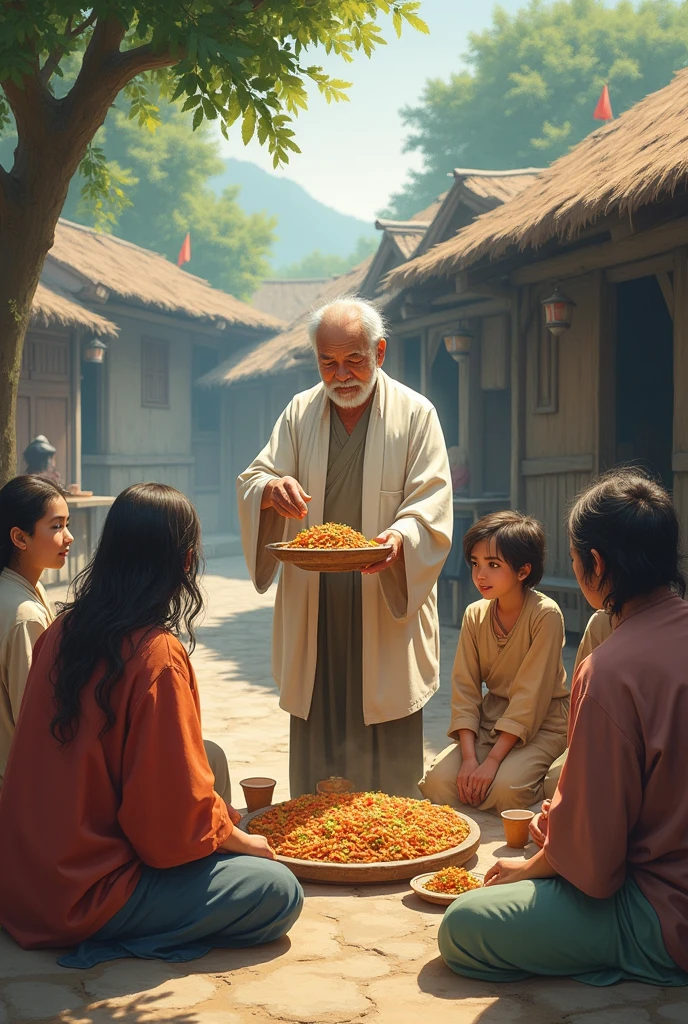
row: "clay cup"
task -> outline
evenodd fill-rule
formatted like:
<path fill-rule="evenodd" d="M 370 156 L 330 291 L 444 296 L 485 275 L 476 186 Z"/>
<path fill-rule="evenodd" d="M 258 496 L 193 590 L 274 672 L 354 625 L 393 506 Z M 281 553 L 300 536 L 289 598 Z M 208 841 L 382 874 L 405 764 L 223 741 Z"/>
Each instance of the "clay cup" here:
<path fill-rule="evenodd" d="M 339 794 L 350 793 L 354 791 L 354 785 L 349 781 L 341 777 L 331 777 L 316 784 L 316 793 L 320 795 L 325 794 Z"/>
<path fill-rule="evenodd" d="M 272 798 L 274 790 L 276 784 L 276 780 L 265 777 L 252 777 L 239 781 L 243 790 L 248 813 L 270 806 L 272 802 Z"/>
<path fill-rule="evenodd" d="M 506 842 L 508 846 L 517 849 L 522 849 L 529 843 L 529 827 L 530 823 L 534 817 L 534 812 L 524 809 L 511 809 L 501 812 Z"/>

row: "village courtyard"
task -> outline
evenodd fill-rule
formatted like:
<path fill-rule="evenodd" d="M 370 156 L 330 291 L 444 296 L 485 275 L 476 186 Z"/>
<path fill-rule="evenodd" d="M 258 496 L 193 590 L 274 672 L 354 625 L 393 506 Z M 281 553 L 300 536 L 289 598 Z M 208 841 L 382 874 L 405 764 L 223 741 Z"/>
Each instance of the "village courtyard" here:
<path fill-rule="evenodd" d="M 0 931 L 0 1024 L 29 1021 L 71 1024 L 154 1024 L 268 1024 L 275 1021 L 332 1024 L 361 1021 L 370 1024 L 492 1024 L 688 1024 L 688 989 L 661 989 L 633 982 L 599 989 L 561 978 L 490 987 L 452 975 L 439 958 L 435 937 L 444 909 L 424 903 L 404 883 L 356 888 L 307 884 L 304 913 L 286 939 L 254 950 L 217 950 L 188 965 L 125 959 L 84 971 L 61 969 L 53 952 L 24 952 Z M 279 710 L 276 690 L 270 672 L 271 619 L 274 590 L 258 596 L 250 582 L 240 555 L 210 560 L 204 582 L 209 606 L 193 659 L 201 688 L 204 734 L 222 745 L 229 759 L 236 806 L 241 804 L 240 778 L 262 773 L 277 779 L 275 801 L 288 798 L 287 763 L 288 716 Z M 442 690 L 429 704 L 425 720 L 426 759 L 443 747 L 449 712 L 449 677 L 458 631 L 443 627 Z M 474 811 L 483 833 L 475 868 L 484 872 L 496 856 L 509 855 L 498 818 Z M 65 592 L 53 586 L 50 599 L 58 600 Z M 574 652 L 566 649 L 569 672 Z"/>

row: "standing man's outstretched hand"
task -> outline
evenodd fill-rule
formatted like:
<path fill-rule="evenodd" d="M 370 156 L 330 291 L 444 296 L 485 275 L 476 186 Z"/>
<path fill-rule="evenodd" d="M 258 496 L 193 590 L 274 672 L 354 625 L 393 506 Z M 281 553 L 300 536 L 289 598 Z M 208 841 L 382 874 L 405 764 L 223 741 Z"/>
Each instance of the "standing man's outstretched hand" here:
<path fill-rule="evenodd" d="M 307 514 L 307 504 L 312 499 L 293 477 L 286 476 L 269 481 L 264 488 L 261 504 L 261 510 L 272 508 L 282 517 L 302 520 Z"/>

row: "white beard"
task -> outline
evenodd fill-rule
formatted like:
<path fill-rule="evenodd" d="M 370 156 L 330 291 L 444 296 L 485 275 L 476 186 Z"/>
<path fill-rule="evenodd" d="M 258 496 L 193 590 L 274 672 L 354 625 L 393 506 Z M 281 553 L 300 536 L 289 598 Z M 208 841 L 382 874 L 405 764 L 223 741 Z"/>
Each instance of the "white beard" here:
<path fill-rule="evenodd" d="M 354 385 L 350 384 L 342 385 L 323 383 L 326 393 L 332 402 L 340 408 L 349 409 L 357 408 L 365 404 L 373 393 L 377 383 L 378 371 L 378 367 L 374 366 L 374 371 L 370 379 L 367 383 L 358 382 Z M 338 393 L 341 387 L 351 387 L 356 386 L 358 391 L 354 394 L 344 396 Z"/>

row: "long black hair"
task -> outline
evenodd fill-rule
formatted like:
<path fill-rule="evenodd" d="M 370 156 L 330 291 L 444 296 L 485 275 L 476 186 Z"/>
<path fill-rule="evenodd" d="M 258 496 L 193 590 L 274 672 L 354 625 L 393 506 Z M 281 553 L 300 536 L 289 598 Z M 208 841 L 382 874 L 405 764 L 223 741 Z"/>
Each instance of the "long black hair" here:
<path fill-rule="evenodd" d="M 569 514 L 568 527 L 571 542 L 581 561 L 586 582 L 591 582 L 594 569 L 593 549 L 604 559 L 605 567 L 600 586 L 610 585 L 604 605 L 611 614 L 620 615 L 629 600 L 669 585 L 684 597 L 686 585 L 681 569 L 681 556 L 679 546 L 679 522 L 671 497 L 661 485 L 637 468 L 621 467 L 604 474 L 576 499 Z"/>
<path fill-rule="evenodd" d="M 60 743 L 68 743 L 77 733 L 81 711 L 81 692 L 96 673 L 95 699 L 105 718 L 101 736 L 113 726 L 116 718 L 109 699 L 123 673 L 124 665 L 136 652 L 130 635 L 143 628 L 148 632 L 157 627 L 188 636 L 189 650 L 195 646 L 194 622 L 203 609 L 203 599 L 197 582 L 202 559 L 199 518 L 192 503 L 178 490 L 159 483 L 141 483 L 129 487 L 117 497 L 108 513 L 94 558 L 74 581 L 74 599 L 63 607 L 62 628 L 53 675 L 55 711 L 50 732 Z"/>
<path fill-rule="evenodd" d="M 44 478 L 28 475 L 21 475 L 12 479 L 0 489 L 0 571 L 9 566 L 17 550 L 11 539 L 10 532 L 14 527 L 31 536 L 37 523 L 47 514 L 50 504 L 56 499 L 64 496 L 62 490 L 52 482 Z"/>

